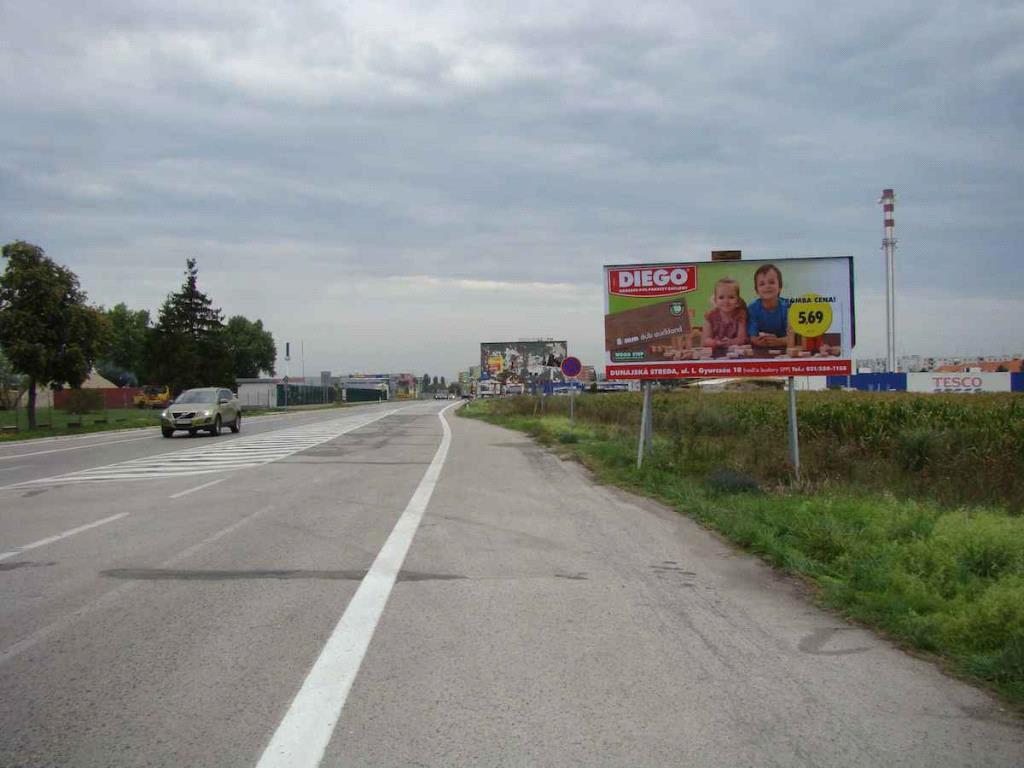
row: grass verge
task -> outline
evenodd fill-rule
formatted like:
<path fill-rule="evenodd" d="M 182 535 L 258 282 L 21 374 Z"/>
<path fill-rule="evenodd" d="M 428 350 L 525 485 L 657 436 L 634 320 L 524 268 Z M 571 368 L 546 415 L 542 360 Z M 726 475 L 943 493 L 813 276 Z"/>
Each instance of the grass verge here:
<path fill-rule="evenodd" d="M 37 428 L 28 430 L 27 415 L 23 408 L 16 411 L 0 411 L 0 442 L 18 441 L 49 437 L 156 426 L 159 426 L 159 410 L 127 409 L 112 409 L 79 415 L 60 410 L 49 411 L 44 409 L 37 412 Z M 15 432 L 11 427 L 18 427 Z"/>
<path fill-rule="evenodd" d="M 816 584 L 821 604 L 878 630 L 908 647 L 935 656 L 949 671 L 997 690 L 1015 708 L 1024 710 L 1024 518 L 997 506 L 949 507 L 929 499 L 902 498 L 845 484 L 807 490 L 761 485 L 749 474 L 708 461 L 694 474 L 677 465 L 671 440 L 660 439 L 642 470 L 636 470 L 636 436 L 623 427 L 578 421 L 572 427 L 564 416 L 516 415 L 491 402 L 476 402 L 459 410 L 459 414 L 525 432 L 558 452 L 579 458 L 603 482 L 633 490 L 667 503 L 780 568 Z"/>

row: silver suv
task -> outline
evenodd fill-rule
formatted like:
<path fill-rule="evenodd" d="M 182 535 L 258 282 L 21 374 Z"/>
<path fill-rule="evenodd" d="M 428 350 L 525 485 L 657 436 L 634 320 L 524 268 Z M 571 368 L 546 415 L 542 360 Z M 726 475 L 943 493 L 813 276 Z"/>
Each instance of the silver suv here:
<path fill-rule="evenodd" d="M 193 436 L 201 429 L 209 431 L 213 435 L 219 435 L 223 425 L 229 426 L 232 432 L 236 433 L 240 431 L 242 418 L 240 405 L 234 394 L 226 388 L 202 388 L 185 390 L 161 414 L 161 430 L 164 437 L 170 438 L 176 430 L 186 430 Z"/>

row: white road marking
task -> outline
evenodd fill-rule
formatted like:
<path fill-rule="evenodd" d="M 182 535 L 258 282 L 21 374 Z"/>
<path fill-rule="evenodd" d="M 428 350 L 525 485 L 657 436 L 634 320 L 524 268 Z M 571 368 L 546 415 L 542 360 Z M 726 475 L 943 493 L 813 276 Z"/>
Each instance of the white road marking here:
<path fill-rule="evenodd" d="M 0 561 L 7 559 L 20 554 L 25 551 L 49 544 L 76 534 L 99 526 L 127 516 L 130 513 L 124 512 L 81 526 L 75 528 L 56 535 L 19 547 L 14 550 L 3 553 L 0 553 Z"/>
<path fill-rule="evenodd" d="M 451 431 L 444 417 L 444 412 L 460 403 L 453 403 L 437 413 L 443 428 L 442 441 L 411 499 L 354 595 L 257 764 L 257 768 L 316 768 L 322 759 L 391 591 L 436 485 L 451 442 Z"/>
<path fill-rule="evenodd" d="M 12 467 L 0 468 L 0 472 L 11 471 L 12 471 L 23 468 L 28 465 L 20 465 Z"/>
<path fill-rule="evenodd" d="M 188 495 L 192 493 L 212 486 L 222 482 L 228 478 L 221 478 L 216 480 L 215 480 L 181 492 L 169 496 L 170 499 L 176 499 Z"/>
<path fill-rule="evenodd" d="M 96 443 L 85 445 L 39 451 L 30 453 L 22 453 L 5 456 L 0 456 L 0 461 L 9 460 L 54 453 L 85 449 L 95 447 L 105 447 L 105 446 L 142 440 L 149 440 L 156 439 L 156 436 L 148 435 L 148 436 Z"/>
<path fill-rule="evenodd" d="M 207 441 L 198 447 L 136 459 L 96 468 L 2 486 L 0 490 L 59 485 L 86 482 L 97 482 L 184 477 L 218 473 L 262 465 L 278 460 L 328 441 L 396 413 L 400 409 L 391 409 L 366 418 L 350 416 L 221 442 Z"/>
<path fill-rule="evenodd" d="M 106 606 L 121 595 L 137 588 L 139 582 L 126 582 L 105 593 L 95 600 L 35 632 L 0 652 L 0 667 L 25 651 L 31 648 L 52 634 L 67 628 L 84 616 Z M 270 511 L 273 507 L 267 506 L 246 516 L 177 554 L 159 564 L 157 568 L 168 568 L 179 563 L 207 546 L 232 532 L 256 517 Z"/>

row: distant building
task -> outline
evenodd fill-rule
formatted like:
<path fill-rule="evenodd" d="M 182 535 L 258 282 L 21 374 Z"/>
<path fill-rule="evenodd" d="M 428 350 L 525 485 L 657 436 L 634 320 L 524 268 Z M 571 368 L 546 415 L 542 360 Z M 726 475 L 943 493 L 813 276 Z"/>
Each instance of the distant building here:
<path fill-rule="evenodd" d="M 897 359 L 898 371 L 905 373 L 938 371 L 943 372 L 996 372 L 1000 370 L 1012 372 L 1020 372 L 1019 366 L 1024 355 L 1008 356 L 985 356 L 973 357 L 904 355 Z M 886 372 L 887 366 L 885 358 L 858 358 L 856 362 L 856 371 L 864 373 L 877 373 Z"/>

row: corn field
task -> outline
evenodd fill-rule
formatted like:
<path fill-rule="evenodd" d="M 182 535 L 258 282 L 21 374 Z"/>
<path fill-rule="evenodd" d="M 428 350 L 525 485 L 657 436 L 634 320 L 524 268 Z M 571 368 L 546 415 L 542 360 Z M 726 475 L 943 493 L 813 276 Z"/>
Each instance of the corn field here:
<path fill-rule="evenodd" d="M 839 392 L 799 392 L 798 417 L 803 473 L 811 484 L 843 483 L 905 496 L 924 496 L 949 504 L 989 504 L 1003 507 L 1018 515 L 1024 505 L 1024 398 L 1016 394 L 942 395 Z M 768 484 L 789 482 L 786 394 L 782 392 L 713 393 L 685 390 L 654 394 L 653 418 L 656 440 L 653 460 L 687 473 L 702 474 L 723 469 L 737 470 Z M 637 433 L 642 397 L 634 392 L 577 397 L 574 411 L 581 422 L 605 427 L 624 440 Z M 568 399 L 520 397 L 493 402 L 495 413 L 530 417 L 568 414 Z"/>

